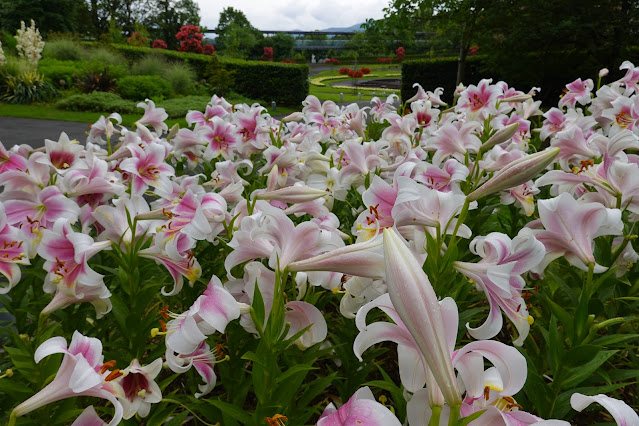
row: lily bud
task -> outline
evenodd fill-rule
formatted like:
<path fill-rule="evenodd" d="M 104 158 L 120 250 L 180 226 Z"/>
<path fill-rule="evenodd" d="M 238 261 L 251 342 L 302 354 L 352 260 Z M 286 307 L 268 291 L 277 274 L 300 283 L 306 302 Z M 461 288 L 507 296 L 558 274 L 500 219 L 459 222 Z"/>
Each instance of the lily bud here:
<path fill-rule="evenodd" d="M 609 74 L 609 70 L 607 68 L 603 68 L 598 72 L 599 77 L 604 77 L 608 75 Z"/>
<path fill-rule="evenodd" d="M 288 115 L 280 120 L 283 122 L 288 122 L 292 121 L 296 122 L 304 120 L 305 116 L 304 114 L 298 111 L 297 111 Z"/>
<path fill-rule="evenodd" d="M 388 291 L 393 306 L 415 340 L 437 383 L 447 404 L 451 407 L 459 407 L 461 403 L 461 397 L 451 359 L 451 354 L 446 339 L 442 312 L 436 295 L 428 279 L 421 266 L 396 232 L 391 228 L 385 228 L 383 235 L 383 241 Z"/>
<path fill-rule="evenodd" d="M 256 195 L 257 200 L 268 200 L 266 201 L 274 200 L 289 203 L 302 203 L 312 201 L 326 196 L 327 192 L 324 190 L 313 188 L 302 185 L 295 185 L 273 191 L 265 192 Z"/>
<path fill-rule="evenodd" d="M 180 128 L 179 123 L 177 123 L 173 126 L 172 126 L 167 135 L 167 140 L 169 140 L 173 138 L 178 132 Z"/>
<path fill-rule="evenodd" d="M 501 102 L 514 103 L 524 102 L 525 101 L 532 98 L 533 97 L 529 94 L 522 94 L 518 95 L 515 95 L 502 99 Z"/>
<path fill-rule="evenodd" d="M 560 151 L 560 148 L 551 148 L 521 158 L 514 161 L 497 172 L 486 182 L 480 187 L 467 196 L 467 201 L 475 201 L 485 196 L 523 184 L 533 178 L 547 167 L 556 158 Z"/>
<path fill-rule="evenodd" d="M 516 133 L 520 125 L 520 122 L 515 122 L 499 130 L 480 146 L 480 152 L 485 152 L 497 145 L 507 141 Z"/>

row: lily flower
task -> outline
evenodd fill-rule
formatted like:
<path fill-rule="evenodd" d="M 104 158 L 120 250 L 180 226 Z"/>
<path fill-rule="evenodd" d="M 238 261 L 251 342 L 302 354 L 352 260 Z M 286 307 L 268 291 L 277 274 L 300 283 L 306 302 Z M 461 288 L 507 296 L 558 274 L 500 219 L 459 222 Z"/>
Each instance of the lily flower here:
<path fill-rule="evenodd" d="M 601 394 L 589 396 L 578 393 L 573 393 L 570 399 L 571 406 L 576 410 L 580 412 L 592 403 L 597 403 L 609 411 L 617 424 L 621 426 L 630 425 L 639 425 L 639 414 L 624 402 L 620 400 Z"/>
<path fill-rule="evenodd" d="M 450 357 L 450 350 L 446 340 L 443 316 L 435 293 L 428 279 L 421 266 L 396 232 L 392 229 L 386 228 L 384 232 L 384 254 L 387 273 L 386 280 L 388 287 L 388 294 L 399 316 L 415 342 L 418 349 L 433 375 L 439 387 L 446 402 L 452 407 L 459 407 L 461 403 L 461 396 L 454 373 Z"/>
<path fill-rule="evenodd" d="M 195 398 L 199 398 L 207 394 L 212 390 L 216 383 L 217 377 L 213 368 L 216 362 L 216 356 L 214 351 L 211 351 L 209 346 L 204 340 L 198 346 L 195 351 L 189 354 L 177 354 L 169 348 L 167 348 L 165 356 L 168 367 L 174 372 L 180 374 L 187 371 L 193 366 L 204 381 L 204 384 L 198 385 L 200 392 L 195 394 Z"/>
<path fill-rule="evenodd" d="M 145 102 L 139 102 L 136 106 L 144 109 L 144 115 L 135 123 L 144 126 L 150 126 L 154 128 L 155 132 L 159 135 L 164 131 L 164 132 L 168 131 L 168 125 L 164 121 L 169 117 L 164 108 L 156 108 L 155 104 L 151 99 L 146 99 Z"/>
<path fill-rule="evenodd" d="M 585 105 L 591 102 L 591 92 L 594 86 L 592 79 L 588 79 L 584 81 L 579 78 L 574 81 L 566 85 L 567 91 L 562 97 L 559 102 L 559 107 L 561 108 L 567 104 L 573 109 L 578 101 L 580 105 Z"/>
<path fill-rule="evenodd" d="M 123 419 L 129 419 L 136 414 L 144 418 L 149 414 L 150 408 L 152 403 L 159 403 L 162 399 L 162 394 L 160 389 L 155 380 L 162 368 L 162 358 L 158 358 L 153 362 L 143 367 L 139 363 L 138 359 L 134 359 L 126 369 L 120 370 L 121 376 L 114 382 L 121 386 L 123 393 L 118 399 L 122 405 L 124 410 Z"/>
<path fill-rule="evenodd" d="M 126 145 L 133 157 L 123 160 L 120 164 L 120 169 L 129 173 L 132 178 L 132 193 L 138 195 L 142 195 L 149 185 L 156 187 L 166 188 L 170 188 L 169 181 L 169 176 L 174 176 L 174 169 L 164 161 L 166 153 L 165 147 L 156 143 L 151 143 L 144 149 L 137 145 Z"/>
<path fill-rule="evenodd" d="M 525 282 L 521 274 L 533 268 L 542 261 L 546 253 L 545 247 L 530 234 L 520 234 L 512 240 L 506 235 L 501 233 L 492 233 L 486 236 L 477 237 L 470 242 L 470 249 L 473 254 L 483 257 L 479 263 L 472 263 L 455 261 L 452 266 L 459 272 L 473 280 L 479 290 L 483 291 L 489 300 L 490 312 L 485 322 L 479 328 L 472 328 L 467 324 L 468 331 L 475 339 L 489 339 L 495 336 L 501 331 L 503 323 L 500 308 L 514 322 L 520 336 L 513 343 L 518 346 L 522 345 L 528 334 L 531 320 L 522 293 Z"/>
<path fill-rule="evenodd" d="M 565 192 L 550 200 L 540 200 L 538 204 L 539 216 L 544 229 L 532 231 L 536 238 L 545 246 L 547 255 L 540 265 L 542 271 L 551 260 L 563 255 L 569 263 L 583 270 L 588 270 L 588 264 L 594 264 L 594 273 L 600 273 L 608 269 L 597 264 L 593 254 L 594 238 L 604 235 L 621 235 L 623 231 L 623 223 L 621 219 L 621 211 L 617 209 L 609 209 L 598 203 L 586 203 L 578 201 Z"/>
<path fill-rule="evenodd" d="M 118 377 L 118 370 L 110 373 L 108 363 L 103 363 L 102 344 L 99 339 L 87 337 L 75 330 L 69 347 L 64 337 L 53 337 L 41 344 L 36 351 L 34 358 L 37 363 L 45 357 L 57 353 L 65 354 L 62 363 L 54 379 L 46 386 L 33 396 L 16 407 L 13 411 L 15 416 L 19 417 L 50 403 L 71 397 L 82 396 L 91 396 L 109 400 L 115 407 L 114 417 L 108 425 L 117 425 L 123 417 L 123 408 L 121 404 L 116 398 L 118 391 L 111 381 Z"/>
<path fill-rule="evenodd" d="M 363 387 L 354 393 L 349 400 L 338 409 L 331 403 L 327 406 L 315 426 L 348 426 L 358 424 L 370 426 L 401 426 L 400 422 L 390 410 L 380 403 L 376 401 L 374 396 L 368 387 Z"/>
<path fill-rule="evenodd" d="M 0 294 L 5 294 L 19 282 L 21 278 L 21 271 L 19 265 L 29 265 L 30 263 L 24 244 L 23 237 L 18 229 L 8 224 L 7 221 L 4 204 L 0 201 L 0 273 L 6 277 L 8 281 L 8 287 L 0 287 Z"/>

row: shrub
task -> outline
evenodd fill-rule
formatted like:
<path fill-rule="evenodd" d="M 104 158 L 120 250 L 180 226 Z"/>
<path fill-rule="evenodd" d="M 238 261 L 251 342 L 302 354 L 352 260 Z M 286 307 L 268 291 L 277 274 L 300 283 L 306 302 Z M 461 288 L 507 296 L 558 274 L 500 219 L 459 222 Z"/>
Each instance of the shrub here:
<path fill-rule="evenodd" d="M 0 41 L 2 44 L 5 54 L 17 55 L 17 51 L 16 47 L 17 45 L 17 41 L 14 36 L 4 31 L 0 30 Z"/>
<path fill-rule="evenodd" d="M 88 94 L 74 95 L 59 101 L 55 104 L 56 108 L 75 111 L 89 111 L 107 113 L 115 112 L 122 113 L 136 113 L 136 102 L 124 100 L 116 94 L 96 91 Z"/>
<path fill-rule="evenodd" d="M 200 31 L 199 26 L 191 25 L 186 25 L 181 27 L 179 31 L 176 35 L 176 39 L 180 42 L 179 51 L 184 52 L 203 53 L 203 48 L 201 44 L 204 35 Z"/>
<path fill-rule="evenodd" d="M 211 91 L 219 96 L 226 96 L 231 90 L 231 88 L 235 86 L 235 81 L 234 79 L 235 71 L 230 71 L 225 67 L 217 56 L 213 56 L 207 68 L 206 75 L 209 86 Z"/>
<path fill-rule="evenodd" d="M 171 92 L 171 88 L 168 82 L 158 76 L 129 76 L 118 80 L 116 87 L 117 87 L 117 91 L 124 99 L 139 100 L 143 100 L 147 98 L 152 99 L 162 99 L 168 96 Z"/>
<path fill-rule="evenodd" d="M 181 63 L 174 63 L 167 68 L 164 73 L 163 76 L 169 83 L 174 94 L 181 95 L 188 95 L 193 93 L 195 89 L 195 83 L 196 76 L 194 72 L 187 64 Z"/>
<path fill-rule="evenodd" d="M 78 64 L 73 61 L 65 61 L 53 59 L 42 59 L 38 65 L 38 71 L 44 75 L 46 79 L 56 87 L 70 87 L 77 82 L 81 73 L 78 69 Z"/>
<path fill-rule="evenodd" d="M 16 75 L 10 75 L 6 74 L 0 77 L 1 82 L 0 85 L 0 100 L 14 104 L 28 104 L 47 101 L 57 96 L 58 92 L 51 84 L 45 81 L 44 75 L 40 74 L 34 70 L 30 70 Z"/>
<path fill-rule="evenodd" d="M 67 39 L 58 39 L 60 40 L 51 41 L 46 44 L 43 51 L 43 57 L 49 59 L 55 59 L 63 61 L 78 61 L 82 59 L 84 55 L 83 47 L 75 41 Z"/>
<path fill-rule="evenodd" d="M 363 73 L 362 74 L 366 75 L 371 73 L 371 69 L 366 67 L 364 67 L 359 70 Z"/>
<path fill-rule="evenodd" d="M 112 49 L 105 47 L 100 46 L 92 49 L 86 49 L 84 56 L 88 61 L 93 61 L 101 63 L 99 64 L 120 65 L 125 65 L 125 61 L 123 57 L 116 51 Z"/>
<path fill-rule="evenodd" d="M 343 67 L 338 70 L 338 74 L 341 75 L 348 75 L 350 70 L 349 68 Z"/>
<path fill-rule="evenodd" d="M 149 75 L 162 76 L 165 72 L 168 66 L 168 62 L 163 56 L 156 54 L 148 54 L 138 61 L 134 63 L 131 67 L 131 74 L 136 75 Z"/>
<path fill-rule="evenodd" d="M 171 99 L 159 102 L 156 106 L 165 108 L 167 114 L 172 118 L 184 117 L 190 110 L 194 110 L 201 111 L 205 109 L 207 104 L 211 101 L 211 96 L 187 96 L 185 97 Z"/>
<path fill-rule="evenodd" d="M 264 47 L 263 50 L 263 57 L 265 61 L 273 62 L 273 48 L 271 47 Z"/>
<path fill-rule="evenodd" d="M 131 36 L 127 38 L 127 43 L 134 46 L 143 47 L 148 47 L 149 43 L 149 38 L 140 32 L 134 32 Z"/>
<path fill-rule="evenodd" d="M 154 40 L 151 47 L 155 49 L 167 49 L 168 46 L 167 45 L 163 40 L 157 39 L 159 40 Z"/>
<path fill-rule="evenodd" d="M 396 62 L 400 62 L 404 61 L 405 57 L 405 49 L 401 46 L 396 49 L 396 53 L 395 60 Z"/>
<path fill-rule="evenodd" d="M 211 55 L 215 54 L 215 46 L 212 44 L 205 44 L 201 47 L 203 47 L 202 53 L 205 55 Z"/>

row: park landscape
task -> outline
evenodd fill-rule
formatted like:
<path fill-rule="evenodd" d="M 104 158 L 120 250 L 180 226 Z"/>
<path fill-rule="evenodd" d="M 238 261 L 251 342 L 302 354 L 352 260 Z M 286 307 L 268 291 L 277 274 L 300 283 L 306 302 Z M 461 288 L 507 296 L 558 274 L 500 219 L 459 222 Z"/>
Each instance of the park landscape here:
<path fill-rule="evenodd" d="M 262 35 L 238 9 L 225 8 L 213 41 L 208 41 L 194 2 L 151 1 L 135 21 L 102 1 L 74 6 L 76 21 L 22 19 L 7 26 L 11 13 L 0 11 L 0 115 L 90 122 L 82 141 L 54 133 L 37 149 L 16 140 L 0 140 L 0 420 L 3 424 L 290 425 L 496 425 L 639 424 L 637 411 L 639 275 L 636 225 L 639 217 L 639 59 L 633 40 L 637 10 L 624 2 L 586 2 L 584 14 L 564 22 L 554 2 L 522 1 L 517 13 L 505 2 L 393 1 L 381 20 L 369 20 L 336 50 L 294 50 L 296 39 L 289 34 Z M 303 41 L 337 46 L 325 36 L 310 33 Z M 534 21 L 539 34 L 521 35 Z"/>

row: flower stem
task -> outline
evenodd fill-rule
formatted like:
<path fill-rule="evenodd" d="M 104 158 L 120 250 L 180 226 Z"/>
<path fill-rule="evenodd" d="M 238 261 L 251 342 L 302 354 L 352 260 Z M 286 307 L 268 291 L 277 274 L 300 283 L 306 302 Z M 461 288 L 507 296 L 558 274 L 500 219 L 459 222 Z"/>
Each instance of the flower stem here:
<path fill-rule="evenodd" d="M 442 409 L 442 407 L 440 406 L 433 406 L 432 409 L 432 413 L 429 421 L 428 426 L 439 426 L 440 417 Z"/>
<path fill-rule="evenodd" d="M 459 405 L 451 407 L 450 411 L 450 415 L 448 423 L 449 426 L 456 426 L 459 418 L 460 410 L 460 406 Z"/>

